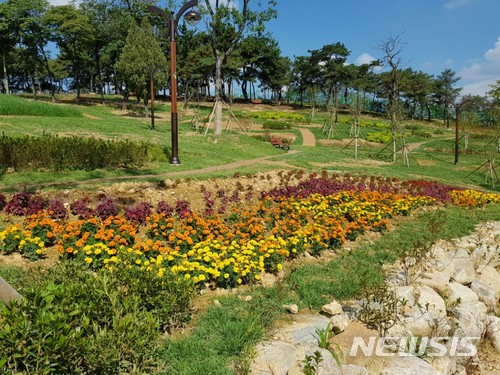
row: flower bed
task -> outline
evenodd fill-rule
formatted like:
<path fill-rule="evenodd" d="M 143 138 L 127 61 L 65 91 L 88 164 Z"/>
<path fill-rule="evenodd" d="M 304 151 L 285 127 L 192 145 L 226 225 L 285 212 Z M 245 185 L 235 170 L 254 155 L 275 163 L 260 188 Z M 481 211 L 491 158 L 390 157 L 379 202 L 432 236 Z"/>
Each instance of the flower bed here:
<path fill-rule="evenodd" d="M 160 277 L 168 270 L 184 279 L 191 279 L 195 284 L 228 287 L 258 281 L 264 271 L 274 273 L 282 269 L 285 260 L 296 258 L 306 252 L 317 257 L 324 251 L 338 249 L 347 240 L 353 240 L 367 231 L 386 231 L 389 219 L 401 215 L 407 215 L 413 210 L 424 205 L 451 204 L 462 206 L 475 206 L 491 203 L 500 203 L 500 195 L 468 190 L 462 190 L 434 182 L 422 181 L 403 181 L 365 177 L 313 175 L 299 184 L 263 192 L 260 199 L 250 204 L 223 191 L 212 192 L 203 191 L 206 207 L 202 214 L 191 211 L 188 202 L 180 201 L 173 206 L 161 201 L 153 213 L 150 204 L 142 203 L 126 208 L 122 215 L 114 199 L 106 198 L 93 209 L 88 207 L 89 201 L 81 200 L 70 204 L 72 215 L 68 218 L 60 204 L 45 205 L 40 197 L 19 192 L 5 206 L 12 215 L 29 214 L 22 225 L 10 225 L 0 233 L 0 251 L 8 254 L 16 250 L 33 260 L 40 259 L 48 248 L 55 247 L 62 257 L 81 262 L 94 270 L 105 269 L 112 270 L 118 265 L 154 273 Z M 29 202 L 33 203 L 39 211 L 34 214 Z"/>

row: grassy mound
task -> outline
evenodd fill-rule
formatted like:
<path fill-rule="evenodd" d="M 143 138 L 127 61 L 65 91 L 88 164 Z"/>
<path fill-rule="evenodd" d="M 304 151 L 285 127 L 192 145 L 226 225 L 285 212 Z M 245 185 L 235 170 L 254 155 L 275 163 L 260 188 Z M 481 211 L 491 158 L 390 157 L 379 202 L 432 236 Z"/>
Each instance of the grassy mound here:
<path fill-rule="evenodd" d="M 66 106 L 57 106 L 49 103 L 32 101 L 10 95 L 0 95 L 0 115 L 29 116 L 65 117 L 83 117 L 82 113 L 78 109 Z"/>

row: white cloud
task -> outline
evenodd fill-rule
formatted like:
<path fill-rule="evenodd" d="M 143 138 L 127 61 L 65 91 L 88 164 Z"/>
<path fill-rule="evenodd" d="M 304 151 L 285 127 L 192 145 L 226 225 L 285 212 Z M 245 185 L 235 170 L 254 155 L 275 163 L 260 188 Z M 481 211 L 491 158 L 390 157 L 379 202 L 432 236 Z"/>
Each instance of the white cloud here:
<path fill-rule="evenodd" d="M 461 7 L 465 6 L 468 4 L 472 3 L 474 0 L 453 0 L 444 4 L 443 7 L 446 10 L 452 10 Z"/>
<path fill-rule="evenodd" d="M 365 52 L 366 53 L 361 54 L 357 59 L 356 57 L 355 63 L 356 65 L 360 65 L 367 64 L 372 63 L 370 62 L 377 60 L 374 57 Z"/>
<path fill-rule="evenodd" d="M 469 66 L 465 67 L 461 70 L 460 75 L 466 83 L 463 90 L 464 94 L 482 95 L 490 89 L 489 85 L 494 84 L 500 77 L 500 36 L 496 42 L 494 47 L 485 53 L 483 61 L 476 62 Z"/>
<path fill-rule="evenodd" d="M 222 0 L 224 1 L 219 1 L 219 6 L 225 6 L 231 8 L 239 9 L 238 3 L 237 0 Z M 210 3 L 213 9 L 215 8 L 216 0 L 210 0 Z"/>
<path fill-rule="evenodd" d="M 378 59 L 375 58 L 366 52 L 364 53 L 363 53 L 355 59 L 354 65 L 355 65 L 359 66 L 364 64 L 368 64 Z M 377 66 L 373 67 L 374 72 L 375 71 L 381 71 L 382 69 L 382 67 L 380 66 Z"/>
<path fill-rule="evenodd" d="M 78 5 L 79 2 L 77 0 L 76 2 L 71 0 L 49 0 L 49 3 L 54 6 L 67 5 L 73 2 L 74 2 Z"/>

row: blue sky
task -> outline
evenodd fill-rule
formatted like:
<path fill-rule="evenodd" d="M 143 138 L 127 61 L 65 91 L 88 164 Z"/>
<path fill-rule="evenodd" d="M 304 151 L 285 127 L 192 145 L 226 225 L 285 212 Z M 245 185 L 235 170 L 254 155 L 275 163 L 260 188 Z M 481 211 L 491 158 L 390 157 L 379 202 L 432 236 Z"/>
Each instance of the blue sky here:
<path fill-rule="evenodd" d="M 489 85 L 500 79 L 500 0 L 301 0 L 277 0 L 278 18 L 269 22 L 267 28 L 278 42 L 285 56 L 294 57 L 308 54 L 308 50 L 321 48 L 324 44 L 343 42 L 351 52 L 348 63 L 358 63 L 365 62 L 371 58 L 382 58 L 382 53 L 376 48 L 379 43 L 391 36 L 401 35 L 403 43 L 401 56 L 405 63 L 405 67 L 410 67 L 436 76 L 445 69 L 452 69 L 462 78 L 459 84 L 464 94 L 469 93 L 482 95 L 490 89 Z M 69 2 L 67 0 L 49 0 L 53 4 L 58 5 Z M 227 0 L 237 3 L 241 0 Z"/>
<path fill-rule="evenodd" d="M 488 85 L 500 79 L 500 0 L 320 0 L 278 0 L 278 19 L 272 21 L 268 24 L 268 28 L 279 43 L 284 55 L 292 57 L 308 54 L 308 50 L 321 48 L 324 44 L 343 42 L 352 53 L 347 62 L 354 63 L 364 61 L 369 58 L 382 58 L 382 53 L 376 48 L 379 43 L 391 35 L 396 36 L 400 34 L 403 42 L 401 55 L 407 66 L 436 76 L 445 69 L 453 69 L 462 79 L 459 84 L 464 89 L 464 93 L 483 94 L 490 89 Z"/>

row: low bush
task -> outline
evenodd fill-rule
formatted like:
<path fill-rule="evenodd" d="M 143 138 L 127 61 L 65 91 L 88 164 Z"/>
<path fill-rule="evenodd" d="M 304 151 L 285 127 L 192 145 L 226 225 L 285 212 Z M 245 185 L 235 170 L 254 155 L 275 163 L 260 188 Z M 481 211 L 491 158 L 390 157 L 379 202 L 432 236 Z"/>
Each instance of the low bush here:
<path fill-rule="evenodd" d="M 368 132 L 366 136 L 366 140 L 370 142 L 384 143 L 388 143 L 391 142 L 393 138 L 391 133 L 383 132 Z"/>
<path fill-rule="evenodd" d="M 155 354 L 164 331 L 183 323 L 190 317 L 190 302 L 194 291 L 188 282 L 180 281 L 167 273 L 160 280 L 154 273 L 131 270 L 118 266 L 115 271 L 90 272 L 74 262 L 63 262 L 50 269 L 35 271 L 25 278 L 19 291 L 26 298 L 20 302 L 0 306 L 0 319 L 2 323 L 0 334 L 0 372 L 5 373 L 68 374 L 85 373 L 113 374 L 124 373 L 151 373 L 159 368 Z"/>
<path fill-rule="evenodd" d="M 0 139 L 0 171 L 10 168 L 17 170 L 34 170 L 38 169 L 61 170 L 91 170 L 103 168 L 132 167 L 139 167 L 151 159 L 150 146 L 146 144 L 127 141 L 108 141 L 92 138 L 70 137 L 60 137 L 46 134 L 40 137 L 33 137 L 27 136 L 22 138 L 10 137 L 3 135 Z"/>
<path fill-rule="evenodd" d="M 281 120 L 285 119 L 288 120 L 301 121 L 305 120 L 305 119 L 304 115 L 300 114 L 287 112 L 269 111 L 264 111 L 260 112 L 254 112 L 250 114 L 254 118 L 266 120 Z"/>
<path fill-rule="evenodd" d="M 290 124 L 284 122 L 278 121 L 267 121 L 263 123 L 263 127 L 264 129 L 281 130 L 289 129 L 291 128 Z"/>
<path fill-rule="evenodd" d="M 385 122 L 364 120 L 360 120 L 359 122 L 359 126 L 361 127 L 370 128 L 389 129 L 390 129 L 390 124 Z"/>

